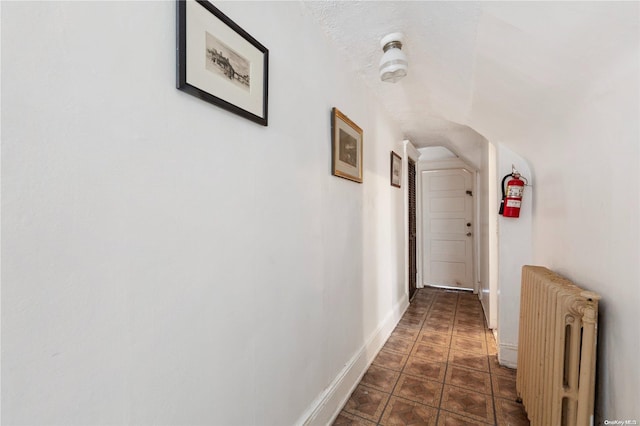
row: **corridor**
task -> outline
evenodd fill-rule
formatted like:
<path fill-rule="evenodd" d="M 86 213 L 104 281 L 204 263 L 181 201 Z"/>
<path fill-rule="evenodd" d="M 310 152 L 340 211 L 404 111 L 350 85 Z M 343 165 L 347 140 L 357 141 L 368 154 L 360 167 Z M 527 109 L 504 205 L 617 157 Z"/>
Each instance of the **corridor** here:
<path fill-rule="evenodd" d="M 499 366 L 497 360 L 495 339 L 485 323 L 481 305 L 475 294 L 463 292 L 426 288 L 419 290 L 410 306 L 337 418 L 333 425 L 503 425 L 516 426 L 529 424 L 522 406 L 516 402 L 515 370 Z"/>

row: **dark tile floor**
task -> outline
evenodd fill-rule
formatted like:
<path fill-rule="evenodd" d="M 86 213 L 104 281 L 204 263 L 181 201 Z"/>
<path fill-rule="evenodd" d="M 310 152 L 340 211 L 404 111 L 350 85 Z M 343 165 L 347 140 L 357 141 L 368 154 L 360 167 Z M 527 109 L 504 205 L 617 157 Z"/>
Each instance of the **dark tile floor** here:
<path fill-rule="evenodd" d="M 481 305 L 476 295 L 465 292 L 427 288 L 419 290 L 400 322 L 379 353 L 335 421 L 333 425 L 507 425 L 512 426 L 529 425 L 524 408 L 516 402 L 515 370 L 500 366 L 497 361 L 495 338 L 485 324 Z"/>

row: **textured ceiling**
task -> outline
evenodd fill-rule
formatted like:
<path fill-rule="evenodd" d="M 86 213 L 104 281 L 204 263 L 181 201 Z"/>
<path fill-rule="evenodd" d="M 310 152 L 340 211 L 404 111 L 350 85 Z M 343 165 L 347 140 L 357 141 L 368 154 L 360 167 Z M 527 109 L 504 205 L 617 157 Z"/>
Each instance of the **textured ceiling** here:
<path fill-rule="evenodd" d="M 638 46 L 638 7 L 636 2 L 515 2 L 363 1 L 305 1 L 304 4 L 327 34 L 348 57 L 352 68 L 385 104 L 407 138 L 419 146 L 440 145 L 455 146 L 455 139 L 481 140 L 476 131 L 490 140 L 511 140 L 519 138 L 533 127 L 560 120 L 580 99 L 586 89 L 610 70 L 611 64 Z M 409 75 L 397 84 L 381 83 L 378 74 L 378 63 L 382 52 L 378 43 L 385 34 L 401 30 L 405 35 L 404 50 L 409 59 Z"/>

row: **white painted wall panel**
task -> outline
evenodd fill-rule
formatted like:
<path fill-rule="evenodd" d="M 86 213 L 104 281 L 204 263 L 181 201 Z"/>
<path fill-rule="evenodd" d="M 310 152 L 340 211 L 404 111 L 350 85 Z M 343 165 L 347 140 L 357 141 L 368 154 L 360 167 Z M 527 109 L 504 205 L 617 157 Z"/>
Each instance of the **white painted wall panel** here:
<path fill-rule="evenodd" d="M 465 203 L 466 199 L 463 197 L 443 197 L 441 198 L 434 198 L 430 199 L 430 209 L 431 213 L 454 212 L 464 212 L 465 208 Z"/>
<path fill-rule="evenodd" d="M 429 189 L 432 191 L 447 191 L 452 190 L 465 189 L 465 181 L 463 176 L 453 176 L 441 177 L 435 176 L 430 179 L 430 185 Z"/>
<path fill-rule="evenodd" d="M 457 233 L 461 232 L 465 230 L 465 219 L 461 218 L 457 219 L 437 219 L 433 218 L 428 220 L 429 226 L 429 230 L 432 234 L 453 233 Z"/>
<path fill-rule="evenodd" d="M 454 285 L 455 281 L 458 281 L 463 284 L 465 281 L 467 271 L 464 262 L 447 262 L 431 261 L 431 269 L 432 277 L 434 282 L 449 285 Z M 453 282 L 449 281 L 453 279 Z"/>
<path fill-rule="evenodd" d="M 175 2 L 2 2 L 2 424 L 135 424 L 286 425 L 298 422 L 405 298 L 402 193 L 389 185 L 389 152 L 402 136 L 353 72 L 345 71 L 344 61 L 298 2 L 221 2 L 216 5 L 270 50 L 269 125 L 267 129 L 175 89 Z M 364 185 L 330 176 L 330 109 L 335 105 L 364 129 Z"/>
<path fill-rule="evenodd" d="M 517 351 L 519 328 L 519 316 L 521 273 L 521 266 L 532 263 L 532 213 L 534 202 L 531 186 L 524 189 L 520 218 L 513 218 L 498 216 L 498 251 L 499 261 L 497 281 L 498 289 L 497 305 L 498 309 L 498 354 L 500 362 L 510 367 L 515 368 L 517 364 Z M 500 185 L 504 176 L 512 172 L 512 164 L 531 184 L 535 184 L 529 166 L 522 157 L 505 146 L 501 144 L 497 148 L 497 178 L 495 182 L 501 197 Z"/>
<path fill-rule="evenodd" d="M 551 268 L 585 288 L 601 294 L 599 324 L 598 361 L 597 422 L 614 419 L 637 419 L 640 396 L 640 366 L 637 361 L 640 350 L 640 329 L 635 314 L 640 303 L 640 133 L 638 125 L 640 114 L 640 90 L 638 78 L 640 74 L 640 23 L 637 18 L 640 6 L 636 3 L 628 19 L 634 22 L 634 30 L 620 47 L 626 54 L 616 62 L 608 64 L 609 72 L 592 86 L 568 112 L 568 117 L 556 126 L 542 128 L 528 140 L 519 142 L 528 145 L 522 152 L 531 160 L 536 178 L 533 228 L 534 262 Z"/>
<path fill-rule="evenodd" d="M 466 251 L 466 245 L 464 241 L 438 240 L 431 239 L 431 249 L 430 251 L 432 255 L 454 256 L 458 256 L 464 258 Z"/>

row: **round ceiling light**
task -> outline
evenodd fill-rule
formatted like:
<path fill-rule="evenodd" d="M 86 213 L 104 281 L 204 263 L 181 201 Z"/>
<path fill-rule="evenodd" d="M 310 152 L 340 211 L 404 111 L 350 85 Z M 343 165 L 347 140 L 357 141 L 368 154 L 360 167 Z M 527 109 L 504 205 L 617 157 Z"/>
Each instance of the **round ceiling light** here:
<path fill-rule="evenodd" d="M 401 50 L 403 38 L 404 37 L 402 33 L 396 32 L 383 37 L 380 44 L 384 52 L 379 65 L 380 77 L 383 82 L 395 83 L 407 75 L 408 63 L 405 53 Z"/>

